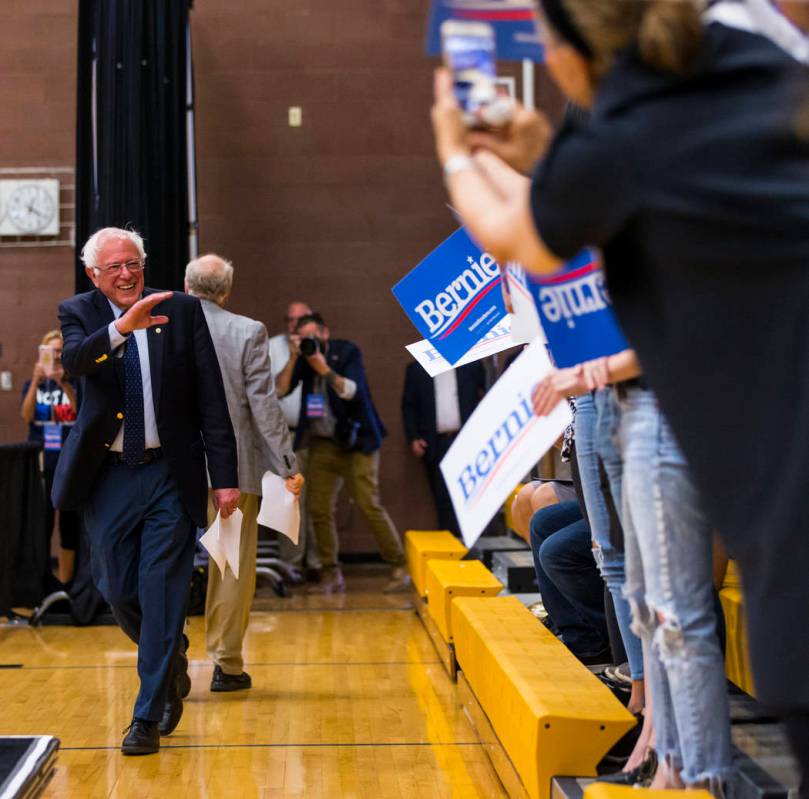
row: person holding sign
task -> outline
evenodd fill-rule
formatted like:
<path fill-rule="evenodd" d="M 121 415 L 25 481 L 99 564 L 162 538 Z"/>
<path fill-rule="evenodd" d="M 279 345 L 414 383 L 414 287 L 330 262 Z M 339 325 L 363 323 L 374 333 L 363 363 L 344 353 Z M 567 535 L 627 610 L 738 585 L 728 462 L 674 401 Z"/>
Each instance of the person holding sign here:
<path fill-rule="evenodd" d="M 809 367 L 809 319 L 804 308 L 809 291 L 809 138 L 802 134 L 809 72 L 792 54 L 761 33 L 752 18 L 741 29 L 720 20 L 723 2 L 713 3 L 701 20 L 696 3 L 673 0 L 542 0 L 548 69 L 569 98 L 593 111 L 590 122 L 567 121 L 554 137 L 539 135 L 534 115 L 522 108 L 502 134 L 469 134 L 457 109 L 447 73 L 438 72 L 433 116 L 438 150 L 453 204 L 476 240 L 501 263 L 516 259 L 532 272 L 551 273 L 586 246 L 601 247 L 610 294 L 621 326 L 637 352 L 646 377 L 690 467 L 707 511 L 742 573 L 758 699 L 784 717 L 794 751 L 809 775 L 809 627 L 792 623 L 796 613 L 809 606 L 809 587 L 803 566 L 809 559 Z M 775 424 L 789 431 L 790 444 L 771 457 Z M 685 773 L 694 784 L 705 775 Z M 747 4 L 732 4 L 743 17 Z M 541 160 L 533 181 L 526 177 Z M 488 148 L 473 158 L 474 147 Z"/>
<path fill-rule="evenodd" d="M 65 372 L 61 361 L 63 344 L 60 330 L 50 330 L 43 338 L 39 350 L 39 357 L 34 366 L 32 378 L 23 385 L 22 392 L 21 417 L 29 426 L 28 440 L 43 445 L 43 472 L 45 480 L 47 509 L 47 551 L 50 552 L 50 542 L 55 520 L 58 519 L 60 542 L 58 561 L 58 580 L 66 585 L 73 576 L 76 554 L 79 544 L 79 517 L 75 512 L 68 510 L 59 512 L 54 509 L 50 496 L 54 473 L 60 452 L 70 433 L 78 410 L 78 399 L 76 383 Z"/>

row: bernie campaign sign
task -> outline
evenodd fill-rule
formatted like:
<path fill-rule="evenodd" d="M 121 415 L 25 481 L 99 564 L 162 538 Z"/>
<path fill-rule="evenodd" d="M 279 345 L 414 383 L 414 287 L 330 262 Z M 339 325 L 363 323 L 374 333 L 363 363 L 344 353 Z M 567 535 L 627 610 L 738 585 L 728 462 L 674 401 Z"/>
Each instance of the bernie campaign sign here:
<path fill-rule="evenodd" d="M 507 315 L 501 289 L 502 277 L 497 262 L 474 243 L 463 228 L 454 233 L 391 289 L 394 295 L 423 337 L 453 366 Z"/>
<path fill-rule="evenodd" d="M 461 366 L 496 354 L 522 343 L 513 338 L 512 333 L 511 318 L 507 316 L 494 327 L 455 364 L 450 364 L 426 339 L 406 346 L 407 350 L 424 369 L 433 378 L 445 372 Z"/>
<path fill-rule="evenodd" d="M 499 60 L 519 61 L 529 59 L 538 62 L 543 61 L 543 53 L 535 19 L 535 3 L 531 0 L 432 0 L 427 39 L 427 54 L 433 56 L 442 54 L 440 25 L 447 19 L 482 22 L 486 22 L 494 28 L 496 39 L 496 52 Z"/>
<path fill-rule="evenodd" d="M 534 298 L 553 359 L 559 368 L 570 367 L 591 359 L 614 354 L 630 347 L 621 330 L 614 315 L 604 276 L 594 251 L 585 250 L 565 265 L 560 273 L 540 278 L 534 275 L 526 275 L 528 288 Z"/>
<path fill-rule="evenodd" d="M 544 344 L 538 337 L 515 361 L 486 395 L 466 423 L 441 462 L 440 467 L 458 519 L 465 544 L 470 547 L 519 482 L 559 437 L 571 420 L 571 413 L 565 401 L 560 402 L 548 416 L 540 417 L 534 414 L 531 402 L 531 393 L 535 385 L 552 368 Z"/>

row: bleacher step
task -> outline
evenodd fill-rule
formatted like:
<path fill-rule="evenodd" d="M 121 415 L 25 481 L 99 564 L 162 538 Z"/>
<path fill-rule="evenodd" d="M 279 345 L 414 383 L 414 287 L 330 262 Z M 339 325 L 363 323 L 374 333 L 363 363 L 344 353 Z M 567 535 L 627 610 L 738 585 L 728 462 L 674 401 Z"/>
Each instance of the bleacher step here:
<path fill-rule="evenodd" d="M 511 551 L 511 552 L 524 551 L 529 551 L 527 544 L 520 539 L 509 536 L 481 536 L 465 556 L 463 560 L 472 560 L 477 559 L 482 561 L 487 568 L 492 568 L 494 554 L 498 552 Z"/>
<path fill-rule="evenodd" d="M 741 725 L 733 730 L 735 743 L 742 740 L 738 734 L 741 729 L 745 734 L 743 741 L 751 752 L 757 744 L 762 746 L 755 760 L 747 752 L 735 746 L 734 759 L 738 772 L 737 783 L 729 793 L 736 799 L 797 799 L 797 771 L 787 748 L 786 740 L 777 725 L 760 725 L 766 729 L 757 730 L 750 725 Z M 585 788 L 593 782 L 593 778 L 575 777 L 555 777 L 552 782 L 551 799 L 583 799 Z"/>
<path fill-rule="evenodd" d="M 498 551 L 494 553 L 492 561 L 492 572 L 499 581 L 505 585 L 509 593 L 516 594 L 534 593 L 538 592 L 533 556 L 530 550 L 522 550 L 520 551 Z"/>

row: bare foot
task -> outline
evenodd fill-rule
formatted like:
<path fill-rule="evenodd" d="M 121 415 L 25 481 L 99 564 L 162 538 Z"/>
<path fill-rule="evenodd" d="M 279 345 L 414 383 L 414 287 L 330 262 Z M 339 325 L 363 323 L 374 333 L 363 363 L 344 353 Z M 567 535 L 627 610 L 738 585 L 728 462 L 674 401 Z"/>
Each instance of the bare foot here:
<path fill-rule="evenodd" d="M 634 715 L 642 712 L 645 704 L 644 691 L 644 680 L 632 680 L 631 692 L 629 701 L 626 708 Z"/>
<path fill-rule="evenodd" d="M 646 759 L 648 749 L 653 745 L 653 734 L 654 730 L 652 718 L 650 713 L 645 712 L 641 732 L 630 756 L 623 770 L 624 772 L 628 772 L 640 766 L 642 762 Z"/>

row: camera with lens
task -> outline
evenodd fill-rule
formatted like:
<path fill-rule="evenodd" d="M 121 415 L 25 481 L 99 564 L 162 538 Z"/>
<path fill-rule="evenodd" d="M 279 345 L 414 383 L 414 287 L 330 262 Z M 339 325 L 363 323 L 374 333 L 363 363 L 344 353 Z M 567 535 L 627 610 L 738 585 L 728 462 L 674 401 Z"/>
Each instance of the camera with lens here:
<path fill-rule="evenodd" d="M 314 355 L 318 352 L 323 352 L 322 342 L 318 337 L 314 336 L 300 338 L 300 353 L 306 357 L 310 357 Z"/>

